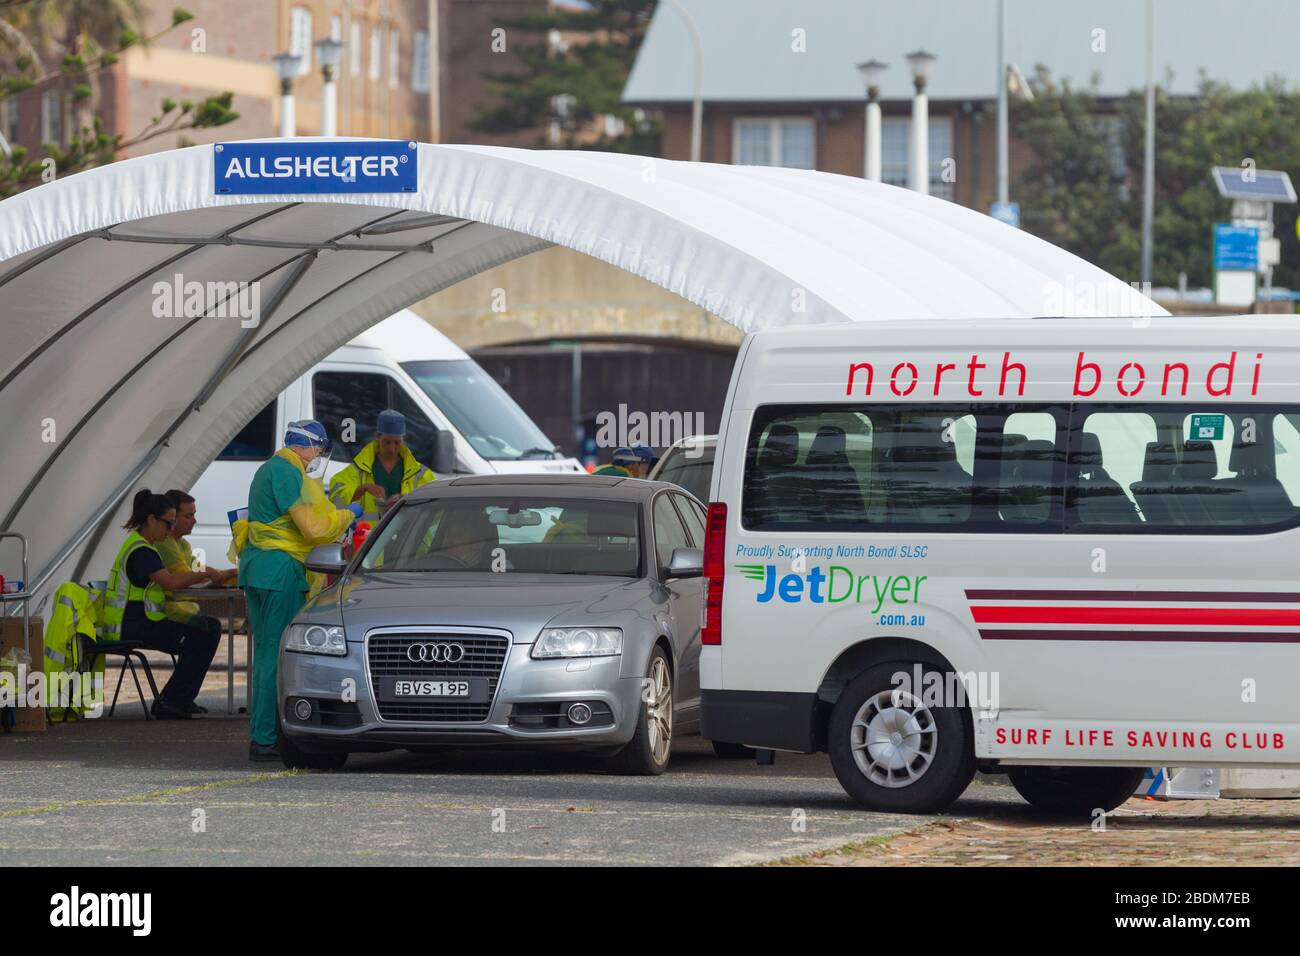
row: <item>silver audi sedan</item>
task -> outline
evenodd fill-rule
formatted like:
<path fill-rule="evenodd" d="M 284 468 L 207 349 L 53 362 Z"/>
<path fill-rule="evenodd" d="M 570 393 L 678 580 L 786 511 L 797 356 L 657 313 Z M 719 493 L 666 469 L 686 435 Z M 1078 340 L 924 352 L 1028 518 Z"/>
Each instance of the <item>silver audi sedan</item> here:
<path fill-rule="evenodd" d="M 471 476 L 432 483 L 403 497 L 350 559 L 337 544 L 314 549 L 307 567 L 334 575 L 336 580 L 305 607 L 282 637 L 279 667 L 280 751 L 288 767 L 336 769 L 355 751 L 496 746 L 578 749 L 605 756 L 612 771 L 658 775 L 667 767 L 674 735 L 698 731 L 702 552 L 706 512 L 700 502 L 672 484 L 626 478 L 540 476 Z"/>

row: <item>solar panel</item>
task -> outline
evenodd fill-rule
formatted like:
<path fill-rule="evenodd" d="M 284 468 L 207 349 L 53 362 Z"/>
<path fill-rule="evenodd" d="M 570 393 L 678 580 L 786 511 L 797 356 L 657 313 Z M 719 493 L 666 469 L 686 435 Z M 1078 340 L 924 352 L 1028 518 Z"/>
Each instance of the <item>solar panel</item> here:
<path fill-rule="evenodd" d="M 1240 167 L 1214 167 L 1212 175 L 1220 194 L 1226 198 L 1252 200 L 1260 202 L 1293 203 L 1297 202 L 1297 195 L 1289 176 L 1285 171 L 1248 169 Z"/>

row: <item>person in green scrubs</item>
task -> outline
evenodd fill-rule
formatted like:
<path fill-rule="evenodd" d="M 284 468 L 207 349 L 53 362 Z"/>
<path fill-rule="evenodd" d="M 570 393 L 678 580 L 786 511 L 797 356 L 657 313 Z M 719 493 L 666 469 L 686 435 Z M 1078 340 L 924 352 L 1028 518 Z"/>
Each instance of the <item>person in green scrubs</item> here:
<path fill-rule="evenodd" d="M 253 648 L 253 675 L 250 728 L 250 760 L 281 761 L 278 745 L 277 693 L 278 658 L 282 634 L 307 601 L 311 589 L 305 565 L 306 554 L 316 545 L 336 541 L 362 513 L 358 503 L 343 509 L 335 507 L 325 495 L 320 479 L 309 473 L 308 466 L 328 460 L 329 439 L 323 426 L 316 421 L 302 421 L 289 424 L 283 447 L 256 471 L 249 490 L 247 521 L 235 522 L 234 533 L 239 552 L 238 584 L 245 591 Z"/>

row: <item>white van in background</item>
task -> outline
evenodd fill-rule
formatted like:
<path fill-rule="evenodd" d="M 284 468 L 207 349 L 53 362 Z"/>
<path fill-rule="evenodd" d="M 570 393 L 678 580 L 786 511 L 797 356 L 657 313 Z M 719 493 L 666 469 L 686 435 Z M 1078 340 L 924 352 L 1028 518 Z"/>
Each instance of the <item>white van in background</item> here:
<path fill-rule="evenodd" d="M 378 412 L 391 407 L 407 416 L 406 442 L 417 459 L 443 477 L 466 474 L 577 473 L 584 470 L 574 458 L 561 458 L 554 445 L 504 390 L 460 348 L 414 312 L 404 310 L 370 328 L 297 379 L 246 425 L 202 475 L 190 492 L 195 497 L 199 521 L 189 539 L 211 565 L 224 566 L 231 537 L 226 513 L 246 506 L 249 486 L 256 468 L 278 448 L 288 422 L 304 419 L 321 420 L 335 442 L 325 482 L 347 465 L 363 445 L 373 439 Z M 348 417 L 356 421 L 356 442 L 341 442 L 341 422 Z"/>
<path fill-rule="evenodd" d="M 1300 361 L 1295 316 L 880 323 L 762 331 L 748 336 L 740 349 L 724 410 L 709 505 L 704 565 L 706 604 L 700 663 L 703 737 L 765 749 L 826 752 L 843 787 L 866 808 L 906 812 L 942 811 L 966 789 L 976 768 L 1006 772 L 1023 797 L 1040 808 L 1084 817 L 1112 809 L 1132 795 L 1145 767 L 1300 767 Z"/>

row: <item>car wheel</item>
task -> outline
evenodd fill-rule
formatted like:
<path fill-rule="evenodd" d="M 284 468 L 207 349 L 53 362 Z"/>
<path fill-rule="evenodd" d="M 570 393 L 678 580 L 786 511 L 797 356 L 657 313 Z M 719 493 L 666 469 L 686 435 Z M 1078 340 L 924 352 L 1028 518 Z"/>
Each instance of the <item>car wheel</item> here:
<path fill-rule="evenodd" d="M 879 664 L 858 676 L 845 687 L 833 709 L 828 732 L 828 748 L 833 770 L 847 793 L 866 809 L 887 812 L 933 813 L 946 809 L 967 788 L 975 772 L 973 732 L 964 707 L 931 705 L 896 685 L 892 677 L 901 670 L 914 674 L 916 662 Z M 925 663 L 919 668 L 937 673 L 937 669 Z"/>
<path fill-rule="evenodd" d="M 289 769 L 338 770 L 344 766 L 349 756 L 346 751 L 315 752 L 305 750 L 293 741 L 281 730 L 278 736 L 278 747 L 284 766 Z"/>
<path fill-rule="evenodd" d="M 1036 808 L 1050 813 L 1079 818 L 1093 817 L 1097 811 L 1108 812 L 1121 805 L 1134 795 L 1144 776 L 1144 768 L 1011 766 L 1006 769 L 1010 782 L 1025 800 Z"/>
<path fill-rule="evenodd" d="M 631 741 L 608 761 L 608 768 L 615 773 L 638 775 L 661 775 L 668 766 L 671 753 L 673 725 L 673 694 L 672 675 L 667 656 L 661 647 L 656 646 L 650 657 L 637 725 Z"/>
<path fill-rule="evenodd" d="M 718 741 L 712 741 L 712 747 L 717 757 L 725 759 L 733 759 L 752 758 L 757 754 L 753 748 L 741 744 Z"/>

